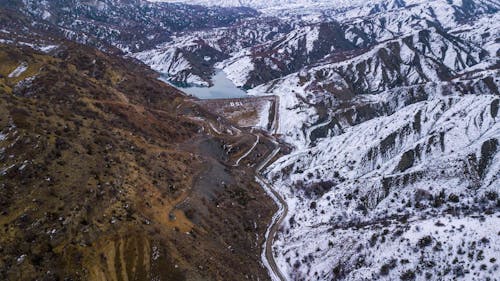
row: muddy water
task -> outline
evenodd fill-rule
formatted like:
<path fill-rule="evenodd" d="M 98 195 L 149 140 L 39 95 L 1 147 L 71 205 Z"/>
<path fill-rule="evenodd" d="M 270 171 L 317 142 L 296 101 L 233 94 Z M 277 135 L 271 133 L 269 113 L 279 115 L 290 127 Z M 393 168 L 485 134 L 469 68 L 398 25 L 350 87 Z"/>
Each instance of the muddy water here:
<path fill-rule="evenodd" d="M 243 90 L 235 86 L 232 81 L 227 78 L 226 74 L 222 71 L 218 71 L 212 79 L 213 83 L 213 87 L 205 87 L 195 86 L 181 87 L 177 85 L 173 85 L 182 91 L 190 95 L 197 97 L 201 99 L 211 99 L 234 98 L 246 97 L 246 92 Z"/>

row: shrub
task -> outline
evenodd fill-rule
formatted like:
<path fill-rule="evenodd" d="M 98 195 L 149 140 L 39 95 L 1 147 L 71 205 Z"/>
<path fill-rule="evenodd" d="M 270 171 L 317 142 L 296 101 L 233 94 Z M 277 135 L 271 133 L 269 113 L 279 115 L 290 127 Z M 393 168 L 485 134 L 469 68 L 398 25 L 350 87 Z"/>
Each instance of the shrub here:
<path fill-rule="evenodd" d="M 445 197 L 445 193 L 444 190 L 440 190 L 442 191 L 436 196 L 434 196 L 433 207 L 437 208 L 441 206 L 444 202 Z"/>
<path fill-rule="evenodd" d="M 311 201 L 310 208 L 311 209 L 316 209 L 317 204 L 316 203 L 314 200 L 312 203 Z"/>
<path fill-rule="evenodd" d="M 377 241 L 378 235 L 374 233 L 374 235 L 373 233 L 370 239 L 370 245 L 371 247 L 375 246 Z"/>
<path fill-rule="evenodd" d="M 421 248 L 427 247 L 428 246 L 432 244 L 432 237 L 430 236 L 425 236 L 421 238 L 418 242 L 418 246 Z"/>
<path fill-rule="evenodd" d="M 493 191 L 489 191 L 487 192 L 486 193 L 486 198 L 491 201 L 495 201 L 498 197 L 498 196 L 497 192 Z"/>
<path fill-rule="evenodd" d="M 415 280 L 416 277 L 414 271 L 410 270 L 406 270 L 408 271 L 403 272 L 400 277 L 400 279 L 406 281 Z"/>
<path fill-rule="evenodd" d="M 383 264 L 381 268 L 380 269 L 380 274 L 384 276 L 388 275 L 390 270 L 394 269 L 396 266 L 396 259 L 392 259 L 387 263 Z"/>
<path fill-rule="evenodd" d="M 458 203 L 460 200 L 458 196 L 459 195 L 454 194 L 450 194 L 448 198 L 449 201 L 454 203 Z"/>

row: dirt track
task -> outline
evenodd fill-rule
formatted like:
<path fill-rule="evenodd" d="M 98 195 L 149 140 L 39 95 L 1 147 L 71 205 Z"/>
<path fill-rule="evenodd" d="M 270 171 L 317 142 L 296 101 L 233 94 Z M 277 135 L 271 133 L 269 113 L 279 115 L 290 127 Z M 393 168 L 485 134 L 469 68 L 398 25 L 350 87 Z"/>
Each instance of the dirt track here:
<path fill-rule="evenodd" d="M 273 245 L 274 239 L 280 227 L 288 213 L 288 206 L 286 202 L 280 194 L 273 187 L 260 173 L 280 151 L 280 147 L 278 143 L 273 141 L 275 148 L 262 162 L 257 165 L 256 170 L 256 177 L 266 191 L 278 206 L 278 210 L 273 217 L 270 224 L 267 229 L 263 249 L 263 256 L 264 262 L 270 271 L 270 276 L 273 281 L 286 281 L 287 279 L 283 274 L 277 265 L 273 253 Z M 272 134 L 277 134 L 279 125 L 279 98 L 274 96 L 274 105 L 273 122 L 270 127 Z"/>
<path fill-rule="evenodd" d="M 260 172 L 268 163 L 280 150 L 279 145 L 259 166 L 257 169 L 257 178 L 278 206 L 278 210 L 275 215 L 274 215 L 266 233 L 264 245 L 264 253 L 263 257 L 267 263 L 269 267 L 268 269 L 272 271 L 270 274 L 271 279 L 274 281 L 280 280 L 281 281 L 285 281 L 287 280 L 277 265 L 274 258 L 272 244 L 273 246 L 274 239 L 282 223 L 286 217 L 288 212 L 288 206 L 285 200 L 281 196 L 265 178 L 260 175 Z"/>

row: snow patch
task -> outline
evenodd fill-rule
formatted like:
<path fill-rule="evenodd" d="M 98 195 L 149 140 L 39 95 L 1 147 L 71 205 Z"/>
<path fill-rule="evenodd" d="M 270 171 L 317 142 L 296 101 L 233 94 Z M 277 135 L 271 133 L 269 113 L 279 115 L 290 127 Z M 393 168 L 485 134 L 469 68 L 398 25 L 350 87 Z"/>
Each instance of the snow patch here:
<path fill-rule="evenodd" d="M 18 77 L 28 69 L 28 64 L 24 62 L 23 62 L 14 70 L 8 75 L 8 78 L 16 78 Z"/>
<path fill-rule="evenodd" d="M 256 125 L 254 126 L 256 127 L 264 129 L 267 129 L 269 122 L 269 118 L 271 106 L 271 102 L 269 101 L 265 101 L 267 102 L 263 102 L 262 106 L 259 110 L 258 115 L 258 120 Z"/>
<path fill-rule="evenodd" d="M 223 70 L 226 74 L 228 79 L 232 81 L 236 87 L 243 87 L 246 83 L 248 79 L 250 72 L 254 70 L 254 66 L 252 60 L 250 56 L 245 56 L 235 60 L 231 63 L 224 67 Z"/>

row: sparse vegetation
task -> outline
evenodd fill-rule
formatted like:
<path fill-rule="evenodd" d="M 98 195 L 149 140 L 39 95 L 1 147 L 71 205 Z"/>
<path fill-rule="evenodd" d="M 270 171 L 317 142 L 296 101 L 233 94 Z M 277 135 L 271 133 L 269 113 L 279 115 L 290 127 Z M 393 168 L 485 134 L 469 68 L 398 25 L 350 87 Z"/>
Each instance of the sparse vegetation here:
<path fill-rule="evenodd" d="M 223 270 L 236 279 L 241 279 L 252 270 L 263 278 L 268 275 L 250 255 L 257 256 L 261 250 L 251 246 L 256 236 L 250 230 L 255 231 L 254 220 L 262 233 L 273 206 L 272 202 L 256 183 L 251 172 L 238 172 L 219 163 L 226 155 L 212 148 L 236 139 L 227 133 L 215 136 L 199 134 L 203 121 L 193 121 L 184 114 L 197 115 L 209 120 L 215 118 L 191 102 L 186 102 L 187 113 L 179 106 L 178 98 L 183 99 L 176 90 L 158 81 L 150 70 L 132 62 L 85 47 L 68 43 L 56 57 L 41 54 L 27 48 L 0 45 L 0 61 L 30 57 L 32 65 L 39 65 L 37 76 L 30 84 L 17 88 L 14 94 L 0 93 L 0 132 L 9 131 L 6 139 L 0 141 L 1 174 L 0 203 L 0 232 L 0 280 L 39 279 L 95 279 L 99 276 L 127 276 L 145 280 L 154 275 L 173 280 L 184 280 L 187 271 L 199 272 L 198 264 L 204 263 L 203 277 L 211 279 Z M 214 166 L 218 167 L 222 176 L 235 183 L 208 192 L 202 187 L 204 175 Z M 221 253 L 213 249 L 226 248 L 229 242 L 232 246 L 231 251 Z M 197 255 L 192 255 L 191 245 L 197 245 Z M 219 204 L 207 204 L 216 195 Z M 204 139 L 213 142 L 214 146 L 205 146 Z M 263 220 L 257 221 L 255 209 Z M 211 153 L 193 153 L 203 149 Z M 245 264 L 245 269 L 238 268 L 238 264 Z"/>
<path fill-rule="evenodd" d="M 414 271 L 410 270 L 406 270 L 408 271 L 403 272 L 400 277 L 400 280 L 406 281 L 415 280 L 416 276 Z"/>

